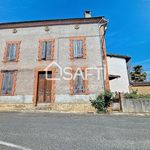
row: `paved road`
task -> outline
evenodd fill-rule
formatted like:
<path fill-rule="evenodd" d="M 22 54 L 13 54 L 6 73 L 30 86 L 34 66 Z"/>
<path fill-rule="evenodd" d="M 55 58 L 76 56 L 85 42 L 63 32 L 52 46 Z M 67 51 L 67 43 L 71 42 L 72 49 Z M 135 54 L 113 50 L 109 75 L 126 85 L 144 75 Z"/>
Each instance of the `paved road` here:
<path fill-rule="evenodd" d="M 150 149 L 150 118 L 146 117 L 136 117 L 120 116 L 98 115 L 86 115 L 64 114 L 38 113 L 0 113 L 0 150 L 16 150 L 18 149 L 27 150 L 27 148 L 33 150 L 146 150 Z M 21 146 L 17 147 L 14 146 Z"/>

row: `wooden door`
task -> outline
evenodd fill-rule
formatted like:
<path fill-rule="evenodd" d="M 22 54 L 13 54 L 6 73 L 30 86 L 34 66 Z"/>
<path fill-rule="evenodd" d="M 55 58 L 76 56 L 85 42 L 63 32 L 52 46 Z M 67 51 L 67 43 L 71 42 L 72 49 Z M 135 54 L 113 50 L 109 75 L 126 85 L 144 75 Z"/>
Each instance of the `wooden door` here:
<path fill-rule="evenodd" d="M 45 72 L 39 72 L 38 81 L 38 98 L 37 102 L 40 103 L 50 103 L 51 101 L 51 91 L 52 87 L 51 80 L 46 80 L 46 76 Z M 48 75 L 48 77 L 51 77 L 51 72 L 49 72 Z"/>

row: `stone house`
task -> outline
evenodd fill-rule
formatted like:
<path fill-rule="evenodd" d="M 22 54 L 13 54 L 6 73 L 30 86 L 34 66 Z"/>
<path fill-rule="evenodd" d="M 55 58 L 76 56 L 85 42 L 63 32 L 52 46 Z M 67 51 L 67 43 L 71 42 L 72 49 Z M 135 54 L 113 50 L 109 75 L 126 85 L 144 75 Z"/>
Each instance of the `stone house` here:
<path fill-rule="evenodd" d="M 106 57 L 105 38 L 105 32 L 107 24 L 107 20 L 103 17 L 91 17 L 90 12 L 85 12 L 85 17 L 83 18 L 48 20 L 4 23 L 0 23 L 0 103 L 33 103 L 35 106 L 39 103 L 56 103 L 85 102 L 89 102 L 90 97 L 109 88 L 108 71 L 108 66 Z M 77 76 L 74 80 L 46 80 L 45 68 L 54 61 L 63 68 L 68 67 L 72 68 L 71 74 L 74 74 L 76 68 L 80 67 L 84 75 L 86 68 L 95 67 L 100 67 L 99 81 L 97 78 L 97 74 L 94 69 L 90 72 L 93 74 L 84 80 Z M 49 78 L 59 77 L 59 69 L 55 66 L 48 67 L 47 73 Z"/>

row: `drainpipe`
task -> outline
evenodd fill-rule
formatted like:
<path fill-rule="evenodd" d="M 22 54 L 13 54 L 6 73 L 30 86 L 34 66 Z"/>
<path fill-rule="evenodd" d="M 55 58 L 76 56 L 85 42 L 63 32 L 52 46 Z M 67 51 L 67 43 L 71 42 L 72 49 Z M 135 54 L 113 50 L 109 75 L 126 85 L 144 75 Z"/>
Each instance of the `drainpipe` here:
<path fill-rule="evenodd" d="M 98 25 L 99 23 L 99 32 L 100 40 L 101 48 L 102 52 L 101 50 L 102 58 L 102 64 L 103 74 L 104 88 L 105 92 L 107 90 L 110 90 L 109 80 L 108 69 L 107 55 L 106 52 L 105 37 L 106 30 L 107 28 L 108 20 L 107 20 L 103 18 L 99 21 Z M 106 21 L 102 23 L 101 22 L 102 20 Z"/>

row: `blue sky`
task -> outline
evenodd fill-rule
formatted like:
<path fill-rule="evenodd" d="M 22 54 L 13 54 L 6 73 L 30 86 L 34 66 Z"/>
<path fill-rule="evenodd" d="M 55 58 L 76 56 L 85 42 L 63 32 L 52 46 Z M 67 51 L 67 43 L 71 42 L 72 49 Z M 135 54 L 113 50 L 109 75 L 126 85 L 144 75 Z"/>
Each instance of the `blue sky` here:
<path fill-rule="evenodd" d="M 107 51 L 111 53 L 115 53 L 119 54 L 128 55 L 132 57 L 132 65 L 140 64 L 144 66 L 145 71 L 150 74 L 150 18 L 150 0 L 54 0 L 56 1 L 48 0 L 5 0 L 0 0 L 0 22 L 9 22 L 31 20 L 35 20 L 65 18 L 75 18 L 82 17 L 84 10 L 91 10 L 93 16 L 104 16 L 109 20 L 109 24 L 106 36 Z"/>

